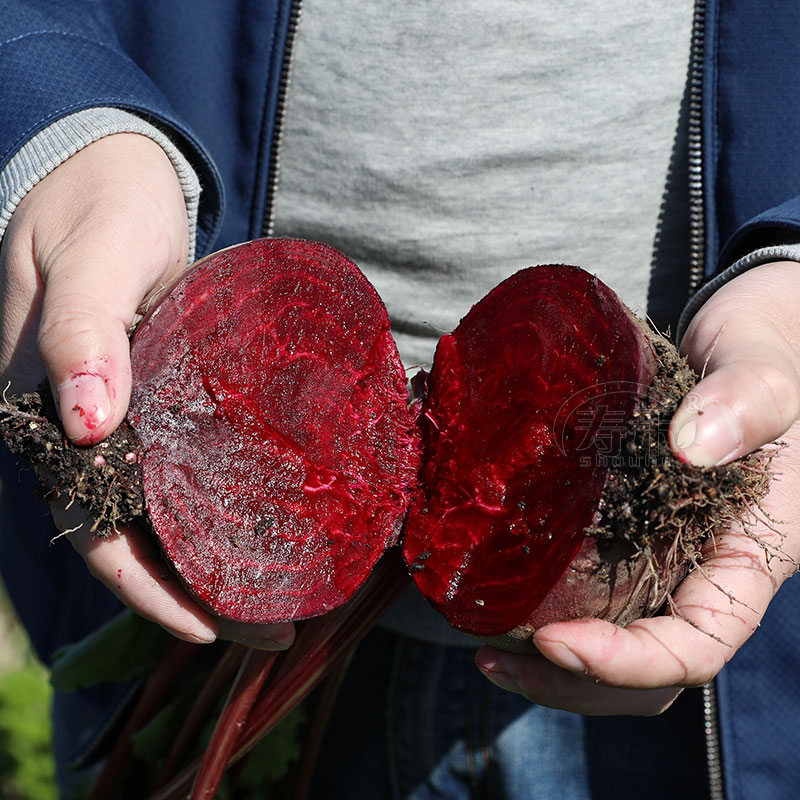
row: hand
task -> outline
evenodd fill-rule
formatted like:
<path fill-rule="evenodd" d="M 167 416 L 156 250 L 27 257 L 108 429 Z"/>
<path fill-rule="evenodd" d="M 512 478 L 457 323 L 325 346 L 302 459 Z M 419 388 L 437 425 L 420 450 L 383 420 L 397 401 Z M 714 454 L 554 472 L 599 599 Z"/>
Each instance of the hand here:
<path fill-rule="evenodd" d="M 782 262 L 763 265 L 739 276 L 715 293 L 699 310 L 681 344 L 695 370 L 706 375 L 675 412 L 669 434 L 678 456 L 701 466 L 726 463 L 780 437 L 787 444 L 772 464 L 780 479 L 774 481 L 762 506 L 773 520 L 787 521 L 774 526 L 758 521 L 751 530 L 765 545 L 779 549 L 785 557 L 772 559 L 769 565 L 760 544 L 737 529 L 728 531 L 705 549 L 701 571 L 693 570 L 672 595 L 679 613 L 636 621 L 624 629 L 596 618 L 544 626 L 533 637 L 541 656 L 516 656 L 485 647 L 477 653 L 477 664 L 491 680 L 538 703 L 590 715 L 619 714 L 654 715 L 668 708 L 683 687 L 702 685 L 712 679 L 754 631 L 781 582 L 794 573 L 800 560 L 800 507 L 795 486 L 800 478 L 800 349 L 800 264 Z"/>
<path fill-rule="evenodd" d="M 95 142 L 68 159 L 29 192 L 12 215 L 0 253 L 0 373 L 16 393 L 33 389 L 47 373 L 67 435 L 77 444 L 92 444 L 108 436 L 126 415 L 131 389 L 128 330 L 163 288 L 187 267 L 188 223 L 183 196 L 173 167 L 160 147 L 145 136 L 118 133 Z M 293 639 L 293 626 L 242 626 L 220 620 L 198 605 L 175 582 L 162 579 L 166 572 L 155 546 L 141 529 L 130 526 L 108 540 L 95 537 L 85 527 L 69 536 L 94 575 L 136 611 L 189 641 L 212 641 L 218 635 L 269 649 L 284 649 Z M 56 511 L 64 530 L 76 524 Z"/>

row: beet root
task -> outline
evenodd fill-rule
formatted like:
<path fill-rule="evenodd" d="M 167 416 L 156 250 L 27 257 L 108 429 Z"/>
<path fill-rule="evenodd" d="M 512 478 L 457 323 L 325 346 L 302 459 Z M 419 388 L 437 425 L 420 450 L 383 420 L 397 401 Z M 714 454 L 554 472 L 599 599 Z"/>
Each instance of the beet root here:
<path fill-rule="evenodd" d="M 531 632 L 546 623 L 595 616 L 622 624 L 657 611 L 697 556 L 700 543 L 746 510 L 745 478 L 734 466 L 705 471 L 677 462 L 667 443 L 667 425 L 679 401 L 695 382 L 693 374 L 667 341 L 646 329 L 607 286 L 577 267 L 545 266 L 519 271 L 488 294 L 438 346 L 420 417 L 423 445 L 420 490 L 411 507 L 405 529 L 404 554 L 418 588 L 454 627 L 509 649 L 529 649 Z M 728 494 L 718 490 L 727 475 Z"/>
<path fill-rule="evenodd" d="M 133 392 L 128 420 L 112 438 L 91 448 L 75 448 L 64 440 L 47 397 L 6 398 L 0 426 L 13 448 L 42 463 L 50 476 L 48 494 L 85 505 L 95 516 L 98 534 L 143 513 L 177 575 L 201 602 L 223 617 L 249 622 L 278 622 L 319 615 L 349 600 L 387 547 L 396 543 L 405 518 L 403 551 L 418 588 L 455 628 L 514 647 L 547 622 L 595 615 L 622 624 L 656 611 L 699 554 L 701 543 L 747 513 L 748 504 L 766 492 L 768 455 L 756 455 L 748 464 L 701 470 L 676 461 L 667 443 L 666 428 L 677 405 L 696 379 L 667 341 L 646 329 L 607 286 L 577 267 L 545 266 L 520 270 L 488 294 L 438 346 L 431 375 L 414 378 L 422 396 L 409 410 L 405 376 L 392 340 L 385 307 L 358 268 L 338 251 L 316 242 L 273 239 L 246 243 L 207 257 L 184 276 L 138 326 L 132 346 Z"/>
<path fill-rule="evenodd" d="M 133 387 L 129 419 L 142 444 L 143 485 L 150 523 L 174 569 L 193 594 L 221 616 L 247 622 L 275 622 L 317 615 L 346 602 L 363 582 L 386 547 L 395 542 L 417 468 L 416 432 L 407 405 L 406 379 L 390 334 L 386 309 L 371 286 L 353 263 L 331 247 L 302 240 L 259 240 L 219 252 L 198 263 L 139 325 L 132 344 Z"/>

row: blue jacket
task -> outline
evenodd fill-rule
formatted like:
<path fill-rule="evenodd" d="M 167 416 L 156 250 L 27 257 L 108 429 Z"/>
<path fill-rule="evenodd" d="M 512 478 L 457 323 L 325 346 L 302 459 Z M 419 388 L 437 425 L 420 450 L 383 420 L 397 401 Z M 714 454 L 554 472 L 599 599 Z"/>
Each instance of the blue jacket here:
<path fill-rule="evenodd" d="M 196 168 L 203 186 L 197 254 L 262 235 L 272 173 L 284 54 L 294 6 L 287 0 L 34 0 L 0 0 L 0 170 L 23 143 L 56 118 L 92 106 L 114 106 L 138 111 L 170 133 Z M 702 161 L 691 164 L 702 191 L 702 262 L 706 277 L 750 249 L 796 237 L 800 224 L 800 4 L 778 0 L 745 3 L 732 0 L 697 0 L 703 65 L 696 79 L 702 91 Z M 732 800 L 796 797 L 800 776 L 796 745 L 800 715 L 800 614 L 800 582 L 792 581 L 781 590 L 757 633 L 718 678 L 726 794 Z M 49 560 L 42 544 L 54 534 L 44 510 L 33 509 L 15 468 L 6 458 L 1 469 L 6 498 L 1 510 L 0 565 L 40 653 L 46 658 L 55 645 L 75 639 L 111 613 L 105 591 L 88 582 L 82 564 L 71 553 Z M 34 585 L 23 563 L 34 563 L 45 578 Z"/>

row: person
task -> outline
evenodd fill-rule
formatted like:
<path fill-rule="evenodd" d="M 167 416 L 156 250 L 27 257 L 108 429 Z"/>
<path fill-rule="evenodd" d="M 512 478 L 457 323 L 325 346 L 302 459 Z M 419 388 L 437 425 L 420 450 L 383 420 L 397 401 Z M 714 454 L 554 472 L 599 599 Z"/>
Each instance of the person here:
<path fill-rule="evenodd" d="M 507 796 L 603 796 L 640 769 L 652 796 L 676 796 L 658 760 L 614 762 L 610 742 L 652 737 L 659 728 L 591 720 L 596 715 L 651 716 L 666 711 L 682 691 L 718 676 L 726 797 L 789 797 L 798 775 L 791 748 L 796 730 L 794 679 L 796 581 L 776 592 L 800 559 L 795 491 L 800 383 L 796 230 L 800 227 L 800 158 L 794 138 L 798 10 L 785 5 L 771 15 L 712 2 L 627 5 L 611 0 L 589 9 L 544 2 L 534 8 L 466 3 L 455 9 L 408 3 L 406 28 L 388 4 L 306 3 L 299 27 L 295 3 L 109 3 L 76 8 L 53 2 L 3 2 L 0 196 L 2 207 L 0 370 L 16 389 L 31 388 L 46 372 L 68 437 L 81 445 L 105 438 L 125 416 L 130 389 L 127 333 L 141 312 L 195 255 L 267 232 L 322 237 L 356 258 L 387 300 L 408 361 L 432 344 L 434 328 L 449 326 L 499 276 L 538 256 L 618 262 L 611 275 L 640 277 L 630 294 L 648 294 L 639 246 L 654 235 L 661 190 L 651 171 L 657 149 L 665 165 L 678 116 L 691 147 L 699 135 L 705 149 L 673 162 L 656 250 L 663 256 L 650 279 L 651 306 L 674 316 L 687 290 L 688 243 L 698 246 L 703 288 L 684 315 L 682 348 L 703 378 L 671 420 L 671 443 L 682 458 L 702 466 L 725 463 L 779 437 L 786 442 L 755 539 L 733 530 L 718 539 L 673 595 L 678 614 L 665 614 L 620 628 L 596 619 L 549 625 L 534 634 L 540 656 L 518 656 L 482 647 L 474 658 L 491 684 L 501 732 L 476 750 L 456 733 L 419 735 L 420 701 L 406 707 L 406 739 L 424 748 L 424 758 L 395 757 L 393 774 L 372 775 L 364 762 L 379 763 L 381 721 L 366 702 L 351 714 L 368 726 L 334 738 L 362 741 L 364 760 L 349 768 L 342 796 L 476 796 L 502 749 L 502 773 L 490 782 Z M 15 485 L 18 468 L 5 462 L 1 569 L 40 653 L 95 627 L 118 608 L 59 548 L 45 549 L 50 536 Z M 126 605 L 183 639 L 202 643 L 226 637 L 267 649 L 291 645 L 292 625 L 240 627 L 214 617 L 171 582 L 161 582 L 157 553 L 142 531 L 133 526 L 102 542 L 82 528 L 69 537 L 91 573 Z M 456 679 L 452 659 L 474 659 L 463 643 L 413 642 L 401 621 L 389 621 L 355 673 L 389 675 L 395 712 L 401 685 L 420 675 L 419 691 L 450 682 L 445 708 L 467 708 L 466 693 L 487 691 Z M 694 24 L 691 90 L 681 116 L 674 83 L 658 83 L 659 68 L 683 76 Z M 703 241 L 667 224 L 674 204 L 704 222 Z M 324 753 L 319 766 L 330 796 L 336 796 L 335 758 Z M 587 768 L 591 740 L 610 764 L 603 779 Z M 378 102 L 390 146 L 371 150 Z M 658 742 L 677 741 L 696 757 L 696 740 L 680 727 Z M 285 57 L 295 51 L 291 77 L 310 91 L 292 93 Z M 784 555 L 766 560 L 761 541 Z M 517 70 L 519 53 L 540 57 Z M 667 116 L 650 118 L 653 97 Z M 564 93 L 545 84 L 562 79 Z M 533 149 L 536 171 L 525 172 Z"/>

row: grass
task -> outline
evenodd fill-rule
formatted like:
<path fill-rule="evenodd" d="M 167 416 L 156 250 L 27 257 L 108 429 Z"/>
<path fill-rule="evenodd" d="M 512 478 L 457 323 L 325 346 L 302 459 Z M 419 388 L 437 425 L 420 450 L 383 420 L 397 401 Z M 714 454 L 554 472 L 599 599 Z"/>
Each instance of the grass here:
<path fill-rule="evenodd" d="M 36 659 L 28 645 L 26 637 L 15 618 L 3 588 L 0 583 L 0 796 L 5 800 L 56 800 L 57 796 L 50 746 L 51 725 L 50 719 L 51 690 L 47 671 Z"/>

